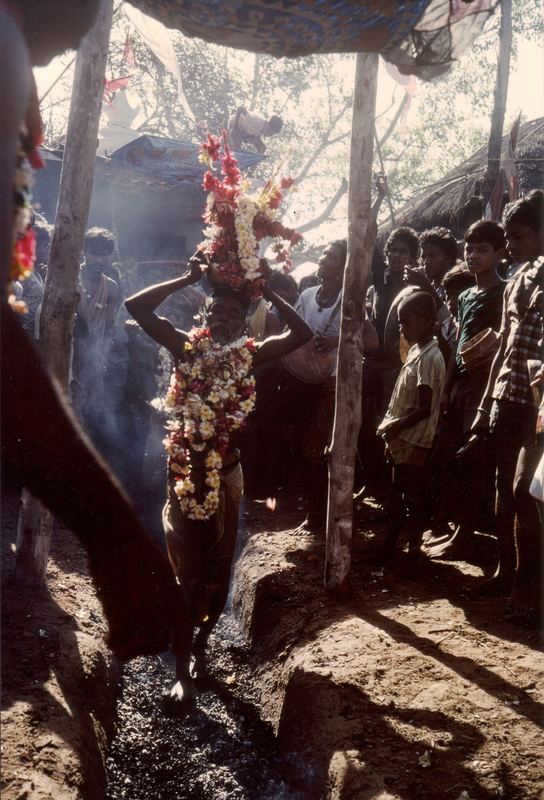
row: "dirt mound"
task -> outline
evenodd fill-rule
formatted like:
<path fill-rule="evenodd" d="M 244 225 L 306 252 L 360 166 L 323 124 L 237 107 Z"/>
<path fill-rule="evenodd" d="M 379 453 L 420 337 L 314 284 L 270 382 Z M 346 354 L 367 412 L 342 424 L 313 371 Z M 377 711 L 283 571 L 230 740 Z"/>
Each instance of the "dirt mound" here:
<path fill-rule="evenodd" d="M 359 533 L 354 540 L 353 594 L 344 604 L 323 595 L 324 542 L 311 536 L 282 531 L 253 534 L 237 567 L 234 601 L 258 664 L 255 676 L 260 686 L 262 712 L 276 732 L 296 782 L 305 789 L 308 798 L 434 800 L 441 798 L 456 800 L 526 799 L 539 797 L 542 789 L 541 734 L 542 655 L 529 646 L 527 633 L 503 619 L 505 600 L 478 601 L 469 599 L 467 590 L 477 581 L 482 571 L 467 564 L 426 563 L 418 583 L 390 583 L 366 564 L 370 535 Z"/>
<path fill-rule="evenodd" d="M 105 754 L 107 742 L 113 731 L 114 705 L 116 680 L 110 657 L 102 639 L 105 628 L 101 610 L 87 575 L 84 555 L 71 534 L 60 529 L 53 532 L 51 558 L 46 589 L 23 590 L 13 579 L 17 510 L 17 494 L 3 497 L 2 573 L 2 800 L 73 800 L 78 799 L 98 800 L 105 792 Z"/>

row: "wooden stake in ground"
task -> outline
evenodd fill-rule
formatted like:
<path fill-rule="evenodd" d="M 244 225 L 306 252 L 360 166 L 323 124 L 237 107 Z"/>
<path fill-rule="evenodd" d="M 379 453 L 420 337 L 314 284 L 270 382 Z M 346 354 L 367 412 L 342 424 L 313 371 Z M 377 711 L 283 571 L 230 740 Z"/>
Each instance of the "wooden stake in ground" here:
<path fill-rule="evenodd" d="M 40 331 L 40 348 L 44 360 L 63 388 L 67 388 L 81 251 L 88 217 L 93 181 L 98 131 L 112 18 L 112 0 L 102 0 L 95 24 L 82 41 L 77 53 L 56 215 L 41 314 Z M 51 530 L 50 514 L 25 491 L 19 522 L 17 546 L 17 576 L 44 581 Z"/>
<path fill-rule="evenodd" d="M 348 206 L 348 254 L 343 286 L 342 317 L 338 357 L 335 418 L 329 457 L 329 475 L 325 586 L 328 592 L 343 593 L 348 589 L 353 517 L 353 492 L 355 457 L 358 433 L 361 422 L 362 352 L 362 330 L 365 312 L 365 293 L 368 281 L 375 235 L 375 225 L 371 213 L 371 194 L 374 128 L 378 62 L 378 54 L 357 54 L 351 142 Z"/>

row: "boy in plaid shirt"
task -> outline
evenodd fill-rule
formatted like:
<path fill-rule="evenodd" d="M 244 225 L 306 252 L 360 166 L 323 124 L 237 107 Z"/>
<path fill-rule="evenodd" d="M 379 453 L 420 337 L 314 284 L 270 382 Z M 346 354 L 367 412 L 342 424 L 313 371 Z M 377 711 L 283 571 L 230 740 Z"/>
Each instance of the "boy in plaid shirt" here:
<path fill-rule="evenodd" d="M 485 435 L 489 430 L 493 436 L 496 454 L 496 515 L 499 562 L 495 574 L 480 591 L 484 594 L 502 594 L 511 591 L 510 610 L 515 614 L 525 614 L 537 609 L 540 586 L 541 554 L 541 523 L 539 506 L 529 493 L 529 487 L 542 451 L 542 446 L 536 439 L 537 408 L 528 370 L 528 360 L 543 361 L 544 318 L 544 192 L 537 190 L 505 208 L 503 219 L 509 252 L 514 260 L 528 259 L 518 270 L 505 288 L 501 329 L 501 344 L 492 367 L 489 380 L 472 427 L 476 434 Z"/>

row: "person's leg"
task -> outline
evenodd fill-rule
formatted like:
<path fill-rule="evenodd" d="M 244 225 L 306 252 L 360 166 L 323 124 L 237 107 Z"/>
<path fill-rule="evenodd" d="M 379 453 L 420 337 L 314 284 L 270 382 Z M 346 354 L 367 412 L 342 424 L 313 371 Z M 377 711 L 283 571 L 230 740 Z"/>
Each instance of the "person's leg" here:
<path fill-rule="evenodd" d="M 514 529 L 517 561 L 513 589 L 510 601 L 510 609 L 515 614 L 525 614 L 538 608 L 542 574 L 542 522 L 538 502 L 530 495 L 529 488 L 536 468 L 542 453 L 542 446 L 534 444 L 522 447 L 517 462 L 514 483 L 514 498 L 516 517 Z"/>
<path fill-rule="evenodd" d="M 408 573 L 415 575 L 418 567 L 423 534 L 428 527 L 430 516 L 429 496 L 427 490 L 427 472 L 425 466 L 406 464 L 403 469 L 404 499 L 408 516 Z"/>
<path fill-rule="evenodd" d="M 172 642 L 172 651 L 176 660 L 175 680 L 168 694 L 168 701 L 180 708 L 182 704 L 192 701 L 194 693 L 190 672 L 191 644 L 195 627 L 198 621 L 201 599 L 203 578 L 202 573 L 203 555 L 208 535 L 209 524 L 190 520 L 183 515 L 170 482 L 168 500 L 163 511 L 163 522 L 168 556 L 174 572 L 181 586 L 192 623 L 188 634 L 181 639 Z"/>
<path fill-rule="evenodd" d="M 204 678 L 207 671 L 206 650 L 209 638 L 223 612 L 228 598 L 232 565 L 238 531 L 240 502 L 243 494 L 243 476 L 241 466 L 237 463 L 228 467 L 223 471 L 220 489 L 219 507 L 213 521 L 213 539 L 204 554 L 202 571 L 203 579 L 203 588 L 197 623 L 198 631 L 193 641 L 192 652 L 194 657 L 193 678 Z"/>
<path fill-rule="evenodd" d="M 384 567 L 388 568 L 392 563 L 394 559 L 395 548 L 400 532 L 406 521 L 406 508 L 404 496 L 405 488 L 405 465 L 398 465 L 394 464 L 392 471 L 392 480 L 390 496 L 387 511 L 387 527 L 382 556 L 382 560 Z"/>
<path fill-rule="evenodd" d="M 515 509 L 513 485 L 519 453 L 526 437 L 528 426 L 528 411 L 522 404 L 499 401 L 494 407 L 492 417 L 492 434 L 496 466 L 495 485 L 496 489 L 495 502 L 495 517 L 498 563 L 493 577 L 485 582 L 478 591 L 484 594 L 505 594 L 509 592 L 514 574 L 516 560 L 514 538 L 514 527 Z"/>
<path fill-rule="evenodd" d="M 311 404 L 301 438 L 301 451 L 305 461 L 306 494 L 308 503 L 308 514 L 306 525 L 309 530 L 315 532 L 324 532 L 326 525 L 327 499 L 327 489 L 328 477 L 325 450 L 330 441 L 334 418 L 335 396 L 335 378 L 320 384 L 312 385 L 307 384 L 307 391 L 312 393 Z"/>

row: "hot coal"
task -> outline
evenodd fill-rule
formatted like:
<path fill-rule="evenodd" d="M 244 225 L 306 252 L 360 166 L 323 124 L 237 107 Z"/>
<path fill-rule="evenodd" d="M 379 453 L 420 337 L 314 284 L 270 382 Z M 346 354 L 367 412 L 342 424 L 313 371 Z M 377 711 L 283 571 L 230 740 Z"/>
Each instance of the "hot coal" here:
<path fill-rule="evenodd" d="M 118 731 L 109 752 L 107 800 L 258 800 L 303 800 L 303 795 L 289 786 L 284 773 L 285 762 L 278 749 L 271 727 L 260 719 L 258 711 L 258 694 L 251 680 L 252 671 L 248 653 L 232 615 L 225 614 L 209 641 L 209 676 L 199 688 L 194 707 L 179 719 L 166 715 L 162 693 L 172 682 L 173 670 L 166 657 L 140 658 L 124 667 L 121 695 L 118 705 Z"/>

